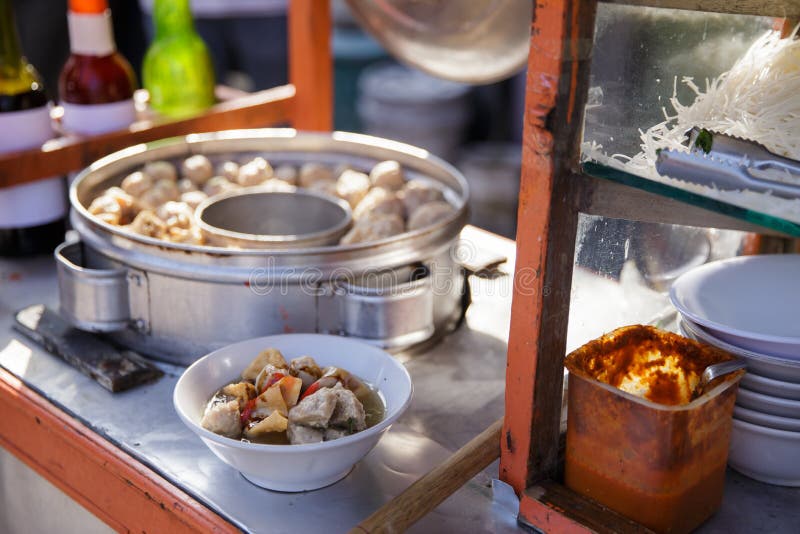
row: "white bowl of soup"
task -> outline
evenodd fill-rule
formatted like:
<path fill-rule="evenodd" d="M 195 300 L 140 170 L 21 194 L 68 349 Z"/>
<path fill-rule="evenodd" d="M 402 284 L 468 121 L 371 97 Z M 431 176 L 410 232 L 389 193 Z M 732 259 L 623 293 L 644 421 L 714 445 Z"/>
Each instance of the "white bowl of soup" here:
<path fill-rule="evenodd" d="M 385 351 L 351 338 L 313 334 L 289 334 L 256 338 L 226 346 L 203 357 L 187 369 L 176 384 L 173 396 L 175 409 L 184 423 L 197 434 L 217 457 L 240 472 L 250 482 L 271 490 L 293 492 L 312 490 L 330 485 L 345 477 L 356 463 L 366 455 L 410 404 L 412 395 L 411 379 L 404 366 Z M 355 394 L 361 402 L 364 417 L 348 414 L 354 408 L 347 403 Z M 282 372 L 276 364 L 276 351 L 286 362 L 288 372 Z M 307 365 L 307 355 L 319 366 L 320 376 Z M 305 364 L 291 367 L 293 361 Z M 334 401 L 334 408 L 325 410 Z"/>

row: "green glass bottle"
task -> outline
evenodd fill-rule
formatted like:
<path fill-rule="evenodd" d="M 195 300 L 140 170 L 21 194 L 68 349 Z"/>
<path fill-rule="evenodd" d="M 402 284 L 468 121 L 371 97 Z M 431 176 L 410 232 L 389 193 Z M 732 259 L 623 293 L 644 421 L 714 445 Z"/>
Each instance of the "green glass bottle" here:
<path fill-rule="evenodd" d="M 213 66 L 207 46 L 196 31 L 188 0 L 155 0 L 153 8 L 153 17 L 155 28 L 155 36 L 145 56 L 143 64 L 143 82 L 150 95 L 150 104 L 152 108 L 163 115 L 180 118 L 201 113 L 214 103 L 214 87 L 215 83 Z"/>

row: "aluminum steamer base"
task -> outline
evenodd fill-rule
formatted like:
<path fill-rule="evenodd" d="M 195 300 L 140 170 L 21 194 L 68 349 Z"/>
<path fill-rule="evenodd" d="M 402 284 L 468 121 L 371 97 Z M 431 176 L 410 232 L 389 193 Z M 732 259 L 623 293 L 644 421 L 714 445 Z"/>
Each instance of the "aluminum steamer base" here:
<path fill-rule="evenodd" d="M 56 251 L 62 314 L 81 329 L 107 333 L 115 342 L 156 358 L 185 365 L 222 346 L 251 337 L 293 332 L 319 332 L 358 337 L 385 348 L 399 349 L 423 342 L 460 315 L 465 276 L 455 254 L 458 236 L 466 221 L 468 192 L 465 179 L 455 168 L 421 149 L 388 140 L 348 133 L 303 133 L 288 129 L 265 129 L 196 134 L 134 146 L 101 159 L 79 175 L 70 190 L 72 224 L 81 241 L 62 244 Z M 131 233 L 123 227 L 106 224 L 86 210 L 96 196 L 151 160 L 180 160 L 194 154 L 204 154 L 214 162 L 260 156 L 273 162 L 299 165 L 312 161 L 334 166 L 344 164 L 367 170 L 380 160 L 395 159 L 405 168 L 407 179 L 420 179 L 439 186 L 456 210 L 452 216 L 432 226 L 372 243 L 282 250 L 232 249 L 171 243 Z"/>

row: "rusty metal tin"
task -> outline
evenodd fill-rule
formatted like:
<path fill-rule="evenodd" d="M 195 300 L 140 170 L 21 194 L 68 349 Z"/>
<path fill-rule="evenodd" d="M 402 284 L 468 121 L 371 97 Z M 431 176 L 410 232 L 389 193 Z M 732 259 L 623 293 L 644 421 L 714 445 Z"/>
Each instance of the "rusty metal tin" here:
<path fill-rule="evenodd" d="M 625 361 L 631 354 L 634 359 L 650 350 L 659 350 L 663 354 L 678 354 L 702 373 L 704 366 L 733 358 L 730 354 L 671 333 L 637 325 L 619 329 L 587 344 L 567 356 L 565 364 L 569 371 L 567 435 L 565 466 L 565 483 L 571 489 L 601 503 L 657 532 L 676 533 L 690 532 L 716 511 L 721 503 L 732 423 L 732 414 L 738 383 L 744 372 L 740 371 L 719 378 L 714 386 L 701 396 L 684 404 L 669 405 L 651 401 L 595 379 L 599 372 L 598 362 L 606 358 L 622 372 L 634 365 Z"/>

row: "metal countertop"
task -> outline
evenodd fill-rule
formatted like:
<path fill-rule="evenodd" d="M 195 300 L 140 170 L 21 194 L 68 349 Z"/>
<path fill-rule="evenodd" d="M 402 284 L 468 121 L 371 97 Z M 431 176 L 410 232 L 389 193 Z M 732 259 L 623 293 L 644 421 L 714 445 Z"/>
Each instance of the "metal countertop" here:
<path fill-rule="evenodd" d="M 494 278 L 471 278 L 473 302 L 460 329 L 420 353 L 398 355 L 411 374 L 415 389 L 412 406 L 346 479 L 322 490 L 293 494 L 273 492 L 252 485 L 217 458 L 179 420 L 172 407 L 172 389 L 183 368 L 159 363 L 166 375 L 157 382 L 113 395 L 12 329 L 13 312 L 36 302 L 58 309 L 54 261 L 48 257 L 31 260 L 0 260 L 0 364 L 48 399 L 242 529 L 254 532 L 345 531 L 359 522 L 496 420 L 503 413 L 506 345 L 510 318 L 513 260 L 502 265 Z M 644 321 L 664 310 L 664 295 L 626 288 L 576 268 L 574 279 L 568 350 L 620 324 Z M 795 532 L 800 522 L 800 489 L 786 489 L 760 484 L 729 470 L 723 509 L 700 529 L 706 533 L 745 531 L 754 532 Z M 496 464 L 481 473 L 413 527 L 411 532 L 521 532 L 510 509 L 492 500 L 491 477 L 497 474 Z M 461 236 L 477 250 L 514 257 L 514 243 L 470 227 Z M 598 305 L 623 296 L 633 304 L 621 312 L 597 316 Z"/>
<path fill-rule="evenodd" d="M 506 348 L 504 340 L 508 333 L 510 286 L 507 295 L 481 295 L 484 280 L 476 280 L 475 303 L 469 311 L 464 326 L 420 354 L 398 354 L 409 370 L 416 386 L 412 406 L 376 447 L 344 480 L 325 489 L 304 493 L 280 493 L 261 489 L 247 482 L 237 471 L 218 460 L 190 430 L 180 422 L 172 406 L 172 389 L 184 368 L 159 362 L 166 375 L 154 383 L 113 395 L 11 328 L 14 312 L 32 303 L 43 303 L 56 310 L 59 304 L 53 259 L 45 257 L 32 260 L 0 261 L 0 364 L 48 399 L 242 529 L 253 532 L 293 532 L 300 526 L 309 531 L 346 531 L 442 461 L 502 415 Z M 514 515 L 492 502 L 491 478 L 482 473 L 413 527 L 416 532 L 475 531 L 517 532 Z M 497 238 L 488 245 L 483 233 L 475 233 L 484 248 L 492 245 L 496 252 L 513 256 L 513 244 Z M 508 278 L 509 264 L 492 284 Z"/>

